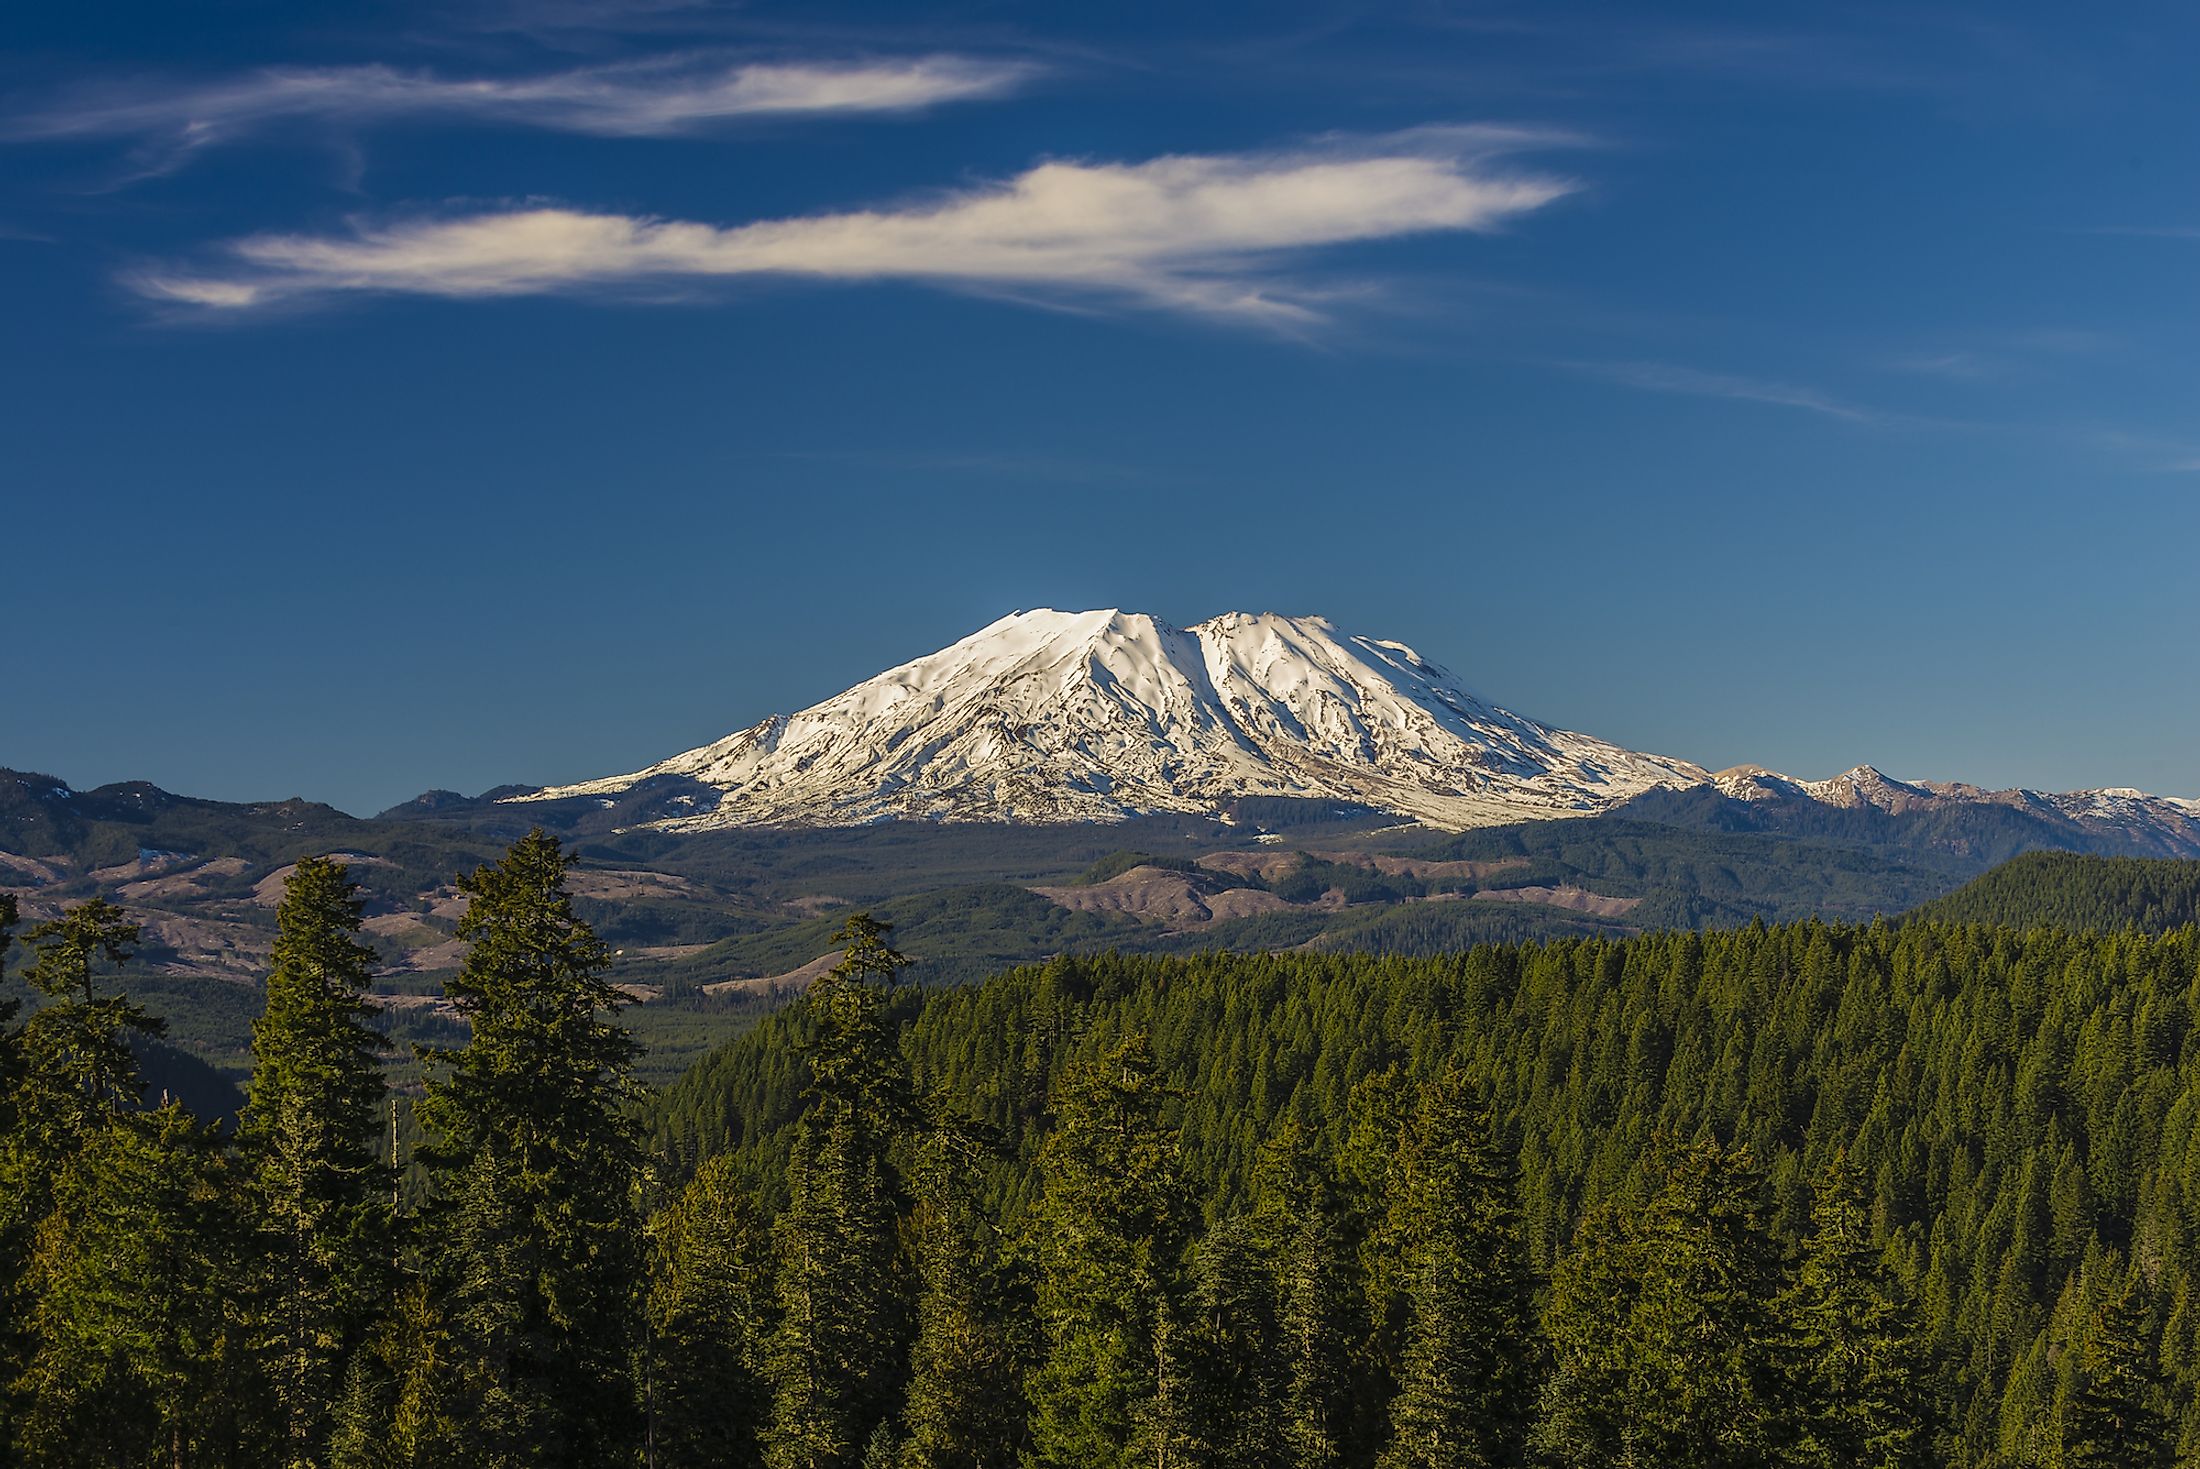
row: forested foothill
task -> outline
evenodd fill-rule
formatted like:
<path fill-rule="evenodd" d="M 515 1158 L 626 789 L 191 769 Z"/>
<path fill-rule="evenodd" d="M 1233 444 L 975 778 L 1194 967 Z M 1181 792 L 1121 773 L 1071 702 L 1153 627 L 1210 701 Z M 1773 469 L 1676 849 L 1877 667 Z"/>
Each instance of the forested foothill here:
<path fill-rule="evenodd" d="M 2084 867 L 2083 929 L 2055 928 L 2024 903 L 2069 898 L 2021 869 L 1993 896 L 1998 921 L 1816 922 L 1494 944 L 1427 958 L 1334 953 L 1064 956 L 961 987 L 913 988 L 893 930 L 861 912 L 840 921 L 837 966 L 658 1096 L 639 1086 L 606 945 L 574 911 L 569 852 L 538 830 L 462 879 L 461 1041 L 410 1058 L 399 1089 L 367 1001 L 374 963 L 356 883 L 338 861 L 301 859 L 284 882 L 244 1109 L 224 1128 L 146 1090 L 137 1055 L 162 1023 L 112 987 L 140 937 L 124 912 L 96 897 L 34 925 L 0 902 L 12 972 L 36 998 L 0 1025 L 0 1387 L 7 1461 L 31 1465 L 1359 1466 L 2128 1466 L 2188 1462 L 2200 1444 L 2194 1211 L 2200 1210 L 2200 930 L 2157 927 L 2177 874 Z"/>

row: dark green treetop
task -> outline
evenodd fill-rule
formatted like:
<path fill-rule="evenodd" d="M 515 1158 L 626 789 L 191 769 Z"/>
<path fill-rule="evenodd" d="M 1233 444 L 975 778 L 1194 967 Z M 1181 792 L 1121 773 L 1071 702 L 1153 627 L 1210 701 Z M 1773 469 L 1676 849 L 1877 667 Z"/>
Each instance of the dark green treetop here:
<path fill-rule="evenodd" d="M 564 883 L 569 862 L 556 839 L 537 829 L 460 883 L 472 901 L 458 929 L 470 952 L 445 992 L 472 1027 L 466 1046 L 430 1057 L 445 1069 L 430 1078 L 420 1112 L 441 1197 L 427 1228 L 447 1292 L 468 1459 L 484 1465 L 597 1465 L 622 1455 L 638 1433 L 640 1410 L 633 1369 L 641 1261 L 633 1042 L 614 1017 L 627 998 L 605 979 L 608 951 L 574 911 Z"/>
<path fill-rule="evenodd" d="M 891 1153 L 913 1121 L 907 1065 L 886 1022 L 883 998 L 906 961 L 887 944 L 887 926 L 858 913 L 835 936 L 847 949 L 840 964 L 812 984 L 800 1007 L 811 1033 L 801 1048 L 809 1078 L 788 1164 L 789 1205 L 775 1229 L 780 1323 L 766 1358 L 774 1405 L 765 1443 L 766 1461 L 775 1469 L 853 1469 L 884 1432 L 892 1445 L 890 1420 L 908 1365 L 907 1273 L 899 1229 L 905 1192 Z"/>
<path fill-rule="evenodd" d="M 2163 1407 L 2163 1384 L 2148 1326 L 2149 1305 L 2144 1275 L 2133 1267 L 2115 1294 L 2094 1314 L 2080 1354 L 2077 1385 L 2066 1410 L 2062 1464 L 2065 1469 L 2149 1469 L 2170 1464 L 2175 1442 L 2171 1423 Z"/>
<path fill-rule="evenodd" d="M 238 1139 L 249 1165 L 262 1256 L 258 1264 L 261 1301 L 254 1335 L 266 1358 L 287 1465 L 314 1466 L 325 1462 L 332 1413 L 348 1358 L 362 1341 L 391 1284 L 391 1173 L 379 1154 L 377 1106 L 384 1096 L 380 1035 L 366 1023 L 374 952 L 358 940 L 363 904 L 341 864 L 311 856 L 298 862 L 284 885 L 263 1014 L 253 1029 L 254 1067 Z"/>

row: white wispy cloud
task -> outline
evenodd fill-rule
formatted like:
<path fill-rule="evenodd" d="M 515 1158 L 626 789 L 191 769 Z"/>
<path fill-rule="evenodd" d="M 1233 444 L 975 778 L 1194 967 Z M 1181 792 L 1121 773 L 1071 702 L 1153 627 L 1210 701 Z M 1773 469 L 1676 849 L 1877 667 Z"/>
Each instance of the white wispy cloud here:
<path fill-rule="evenodd" d="M 1808 411 L 1852 422 L 1883 422 L 1886 415 L 1807 387 L 1777 381 L 1700 370 L 1684 366 L 1652 361 L 1572 361 L 1561 364 L 1569 369 L 1647 391 L 1754 402 Z"/>
<path fill-rule="evenodd" d="M 680 55 L 527 76 L 462 78 L 378 65 L 316 68 L 276 67 L 226 81 L 187 86 L 142 85 L 77 93 L 41 108 L 0 118 L 0 136 L 12 139 L 127 138 L 174 157 L 288 124 L 307 122 L 356 127 L 404 119 L 466 120 L 605 136 L 668 136 L 738 119 L 809 114 L 905 112 L 1008 93 L 1030 81 L 1041 69 L 1029 61 L 948 54 L 839 61 L 728 62 L 723 56 Z"/>
<path fill-rule="evenodd" d="M 2065 435 L 2089 446 L 2108 450 L 2127 463 L 2149 473 L 2183 475 L 2200 473 L 2200 445 L 2188 438 L 2096 425 L 2067 428 Z"/>
<path fill-rule="evenodd" d="M 2117 351 L 2122 344 L 2113 334 L 2083 328 L 2040 327 L 1999 331 L 1966 343 L 1939 345 L 1886 358 L 1879 365 L 1896 372 L 1959 381 L 1975 381 L 2035 375 L 2073 359 L 2092 359 Z"/>
<path fill-rule="evenodd" d="M 1488 231 L 1567 194 L 1577 186 L 1562 178 L 1503 167 L 1502 156 L 1573 140 L 1522 128 L 1431 128 L 1382 138 L 1335 138 L 1284 153 L 1167 156 L 1139 163 L 1045 162 L 1013 178 L 902 206 L 724 225 L 557 208 L 528 208 L 391 222 L 362 222 L 337 235 L 264 234 L 227 243 L 211 270 L 146 270 L 129 279 L 136 290 L 157 299 L 228 311 L 332 293 L 370 292 L 482 297 L 761 277 L 854 281 L 898 279 L 1063 299 L 1115 299 L 1183 311 L 1286 325 L 1318 319 L 1322 288 L 1288 271 L 1290 257 L 1320 247 L 1440 231 Z"/>

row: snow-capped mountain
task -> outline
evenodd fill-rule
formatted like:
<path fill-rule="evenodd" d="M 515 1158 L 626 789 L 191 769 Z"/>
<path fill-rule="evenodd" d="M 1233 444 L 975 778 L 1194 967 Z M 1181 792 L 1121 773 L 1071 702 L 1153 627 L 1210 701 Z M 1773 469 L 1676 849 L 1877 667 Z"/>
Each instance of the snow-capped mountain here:
<path fill-rule="evenodd" d="M 1229 613 L 1182 630 L 1143 613 L 1041 610 L 1012 614 L 942 650 L 885 672 L 807 710 L 765 721 L 632 774 L 506 797 L 517 802 L 593 796 L 608 806 L 644 785 L 669 794 L 643 803 L 647 825 L 689 830 L 744 826 L 845 826 L 894 819 L 964 822 L 1114 821 L 1154 813 L 1221 813 L 1242 797 L 1283 796 L 1369 807 L 1447 829 L 1604 813 L 1652 792 L 1700 792 L 1755 808 L 1870 810 L 1898 817 L 1968 806 L 2007 806 L 2044 824 L 2046 837 L 2165 855 L 2200 856 L 2200 803 L 2117 789 L 2059 794 L 1897 781 L 1866 765 L 1818 782 L 1746 765 L 1719 772 L 1553 728 L 1487 703 L 1404 644 L 1342 634 L 1323 619 Z"/>
<path fill-rule="evenodd" d="M 688 829 L 744 825 L 847 825 L 892 818 L 956 821 L 1105 821 L 1161 812 L 1212 812 L 1242 797 L 1279 796 L 1357 803 L 1451 829 L 1604 811 L 1651 788 L 1695 786 L 1709 778 L 1700 767 L 1549 727 L 1483 702 L 1405 644 L 1344 635 L 1322 619 L 1230 613 L 1182 630 L 1148 615 L 1111 610 L 1017 612 L 938 652 L 890 670 L 812 708 L 763 722 L 634 774 L 545 790 L 525 799 L 617 795 L 655 777 L 686 777 L 721 795 L 661 824 Z"/>

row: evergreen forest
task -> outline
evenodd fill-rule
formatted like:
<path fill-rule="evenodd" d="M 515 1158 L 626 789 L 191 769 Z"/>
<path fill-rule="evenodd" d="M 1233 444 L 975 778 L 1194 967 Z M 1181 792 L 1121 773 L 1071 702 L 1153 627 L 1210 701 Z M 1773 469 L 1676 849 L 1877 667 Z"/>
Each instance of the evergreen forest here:
<path fill-rule="evenodd" d="M 0 1016 L 0 1463 L 32 1467 L 764 1466 L 768 1469 L 1347 1469 L 2171 1466 L 2199 1461 L 2200 929 L 2151 922 L 1936 918 L 1553 938 L 1416 958 L 1333 952 L 1068 955 L 959 987 L 913 988 L 891 927 L 859 912 L 839 920 L 839 966 L 657 1095 L 640 1086 L 608 948 L 573 907 L 567 850 L 538 830 L 462 879 L 464 963 L 444 989 L 466 1023 L 450 1044 L 410 1057 L 400 1093 L 372 1017 L 360 890 L 338 861 L 302 859 L 284 885 L 242 1117 L 223 1129 L 146 1090 L 137 1055 L 162 1024 L 114 985 L 142 936 L 100 896 L 32 925 L 0 894 L 0 950 L 34 1002 Z"/>
<path fill-rule="evenodd" d="M 1921 920 L 1989 923 L 2014 927 L 2043 926 L 2067 929 L 2111 931 L 2129 927 L 2148 932 L 2165 932 L 2200 922 L 2200 861 L 2090 856 L 2058 851 L 2034 851 L 2017 856 L 1953 892 L 1915 908 L 1909 916 Z"/>

